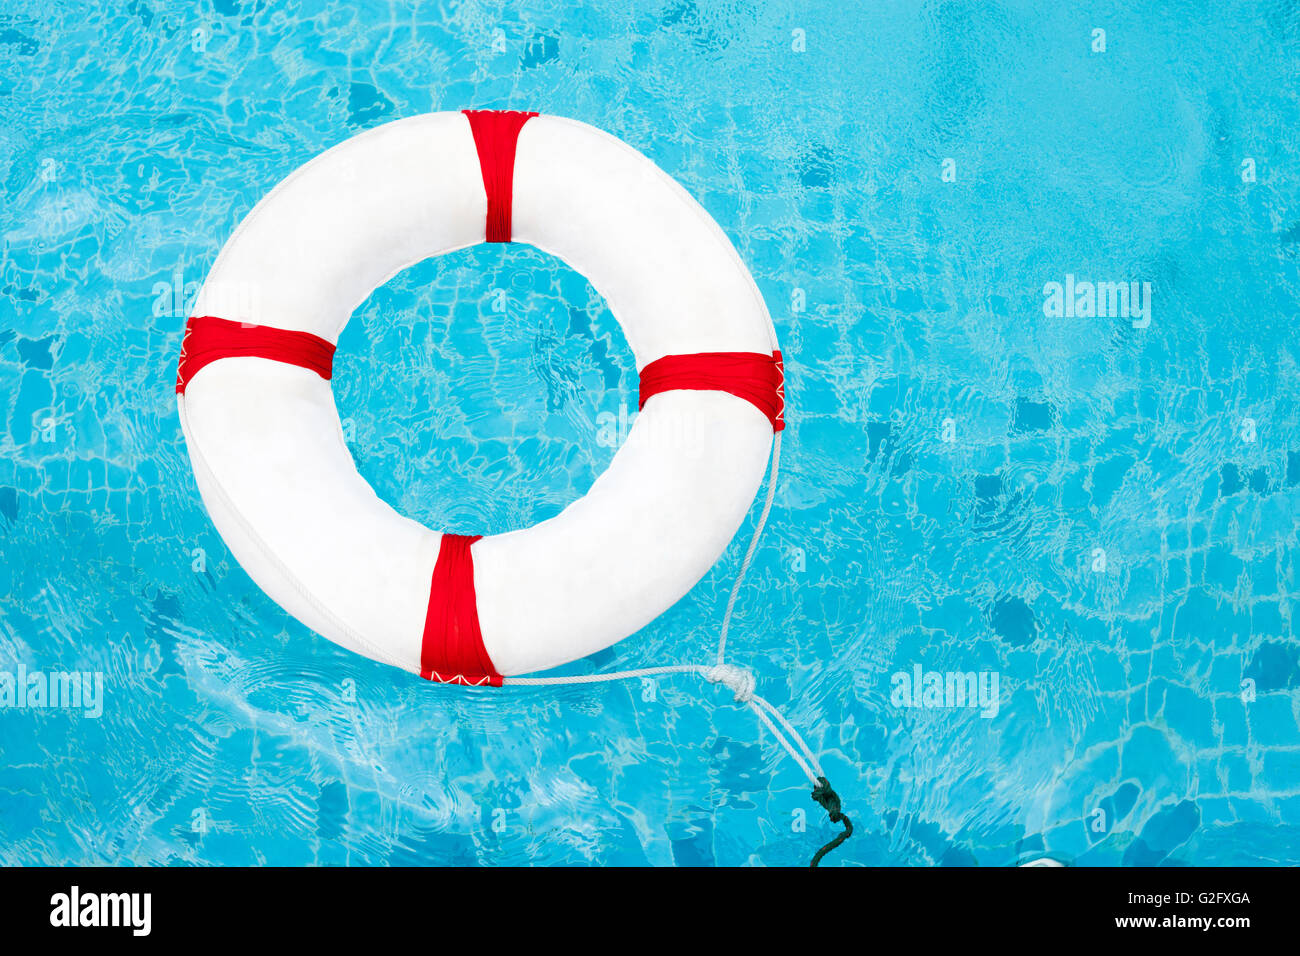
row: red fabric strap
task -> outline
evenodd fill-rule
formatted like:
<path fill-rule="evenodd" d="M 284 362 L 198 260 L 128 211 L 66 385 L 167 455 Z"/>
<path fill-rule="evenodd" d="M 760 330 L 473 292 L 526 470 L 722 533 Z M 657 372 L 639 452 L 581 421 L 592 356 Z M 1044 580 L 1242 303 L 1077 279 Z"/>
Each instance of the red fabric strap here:
<path fill-rule="evenodd" d="M 311 369 L 328 381 L 331 377 L 335 346 L 326 340 L 309 333 L 285 330 L 231 321 L 211 316 L 189 317 L 182 342 L 176 391 L 183 394 L 188 384 L 200 370 L 218 359 L 230 357 L 259 357 Z"/>
<path fill-rule="evenodd" d="M 484 646 L 478 618 L 471 546 L 482 537 L 444 534 L 432 577 L 421 652 L 421 677 L 438 682 L 475 686 L 501 686 L 502 680 Z"/>
<path fill-rule="evenodd" d="M 463 110 L 469 121 L 480 162 L 481 172 L 487 199 L 487 209 L 485 233 L 487 242 L 511 242 L 511 219 L 514 165 L 518 135 L 529 118 L 539 115 L 534 112 L 480 110 Z"/>
<path fill-rule="evenodd" d="M 777 351 L 770 355 L 746 352 L 712 352 L 665 356 L 649 364 L 642 370 L 640 378 L 640 407 L 644 407 L 649 398 L 662 392 L 678 389 L 724 391 L 750 402 L 767 417 L 775 431 L 784 430 L 784 373 L 781 353 Z"/>

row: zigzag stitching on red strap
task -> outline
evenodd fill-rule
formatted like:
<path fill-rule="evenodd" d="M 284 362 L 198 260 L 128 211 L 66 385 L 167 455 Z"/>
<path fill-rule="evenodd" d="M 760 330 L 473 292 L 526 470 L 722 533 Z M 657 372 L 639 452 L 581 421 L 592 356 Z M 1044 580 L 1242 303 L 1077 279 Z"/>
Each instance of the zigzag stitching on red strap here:
<path fill-rule="evenodd" d="M 776 349 L 773 353 L 774 364 L 778 375 L 777 395 L 778 399 L 778 411 L 773 421 L 774 431 L 779 432 L 785 428 L 785 376 L 782 352 Z"/>
<path fill-rule="evenodd" d="M 510 242 L 512 231 L 512 209 L 513 177 L 518 136 L 527 119 L 537 116 L 535 112 L 481 110 L 462 110 L 469 122 L 479 158 L 482 177 L 487 200 L 485 235 L 487 242 Z"/>
<path fill-rule="evenodd" d="M 446 674 L 436 671 L 431 671 L 427 674 L 420 675 L 433 682 L 465 686 L 501 686 L 501 681 L 499 677 L 495 679 L 489 675 L 480 676 L 472 679 L 462 674 Z"/>

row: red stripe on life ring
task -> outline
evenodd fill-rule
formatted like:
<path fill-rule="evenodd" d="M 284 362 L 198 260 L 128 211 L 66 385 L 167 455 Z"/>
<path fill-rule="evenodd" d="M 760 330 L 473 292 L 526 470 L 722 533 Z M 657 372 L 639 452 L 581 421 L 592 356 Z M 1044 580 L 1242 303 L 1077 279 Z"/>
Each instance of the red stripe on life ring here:
<path fill-rule="evenodd" d="M 513 175 L 518 136 L 526 120 L 539 115 L 535 112 L 481 110 L 462 110 L 469 122 L 477 150 L 487 201 L 485 232 L 486 242 L 511 242 Z"/>
<path fill-rule="evenodd" d="M 674 390 L 698 390 L 723 391 L 750 402 L 767 417 L 775 432 L 784 430 L 784 371 L 781 353 L 777 351 L 770 355 L 746 352 L 712 352 L 665 356 L 647 365 L 641 372 L 639 406 L 643 407 L 651 397 L 662 392 Z"/>
<path fill-rule="evenodd" d="M 482 537 L 442 534 L 439 553 L 432 577 L 421 650 L 421 677 L 432 681 L 473 686 L 501 686 L 503 678 L 497 671 L 484 645 L 478 617 L 471 546 Z"/>
<path fill-rule="evenodd" d="M 331 378 L 335 345 L 313 334 L 231 321 L 211 316 L 189 317 L 182 342 L 176 392 L 183 395 L 188 384 L 201 369 L 219 359 L 231 357 L 257 357 L 298 366 L 314 371 L 327 381 Z"/>

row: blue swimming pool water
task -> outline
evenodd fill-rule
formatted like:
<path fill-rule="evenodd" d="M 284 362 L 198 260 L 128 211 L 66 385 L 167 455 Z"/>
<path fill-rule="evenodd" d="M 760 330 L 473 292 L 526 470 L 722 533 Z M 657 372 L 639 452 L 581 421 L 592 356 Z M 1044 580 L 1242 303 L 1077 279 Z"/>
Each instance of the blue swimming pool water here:
<path fill-rule="evenodd" d="M 773 519 L 738 607 L 731 652 L 818 749 L 859 831 L 831 862 L 1002 866 L 1044 853 L 1082 864 L 1300 864 L 1300 644 L 1295 635 L 1300 487 L 1300 143 L 1297 139 L 1300 6 L 1292 2 L 1138 4 L 637 2 L 576 9 L 569 2 L 422 4 L 132 1 L 90 11 L 73 4 L 1 0 L 0 30 L 0 671 L 100 673 L 103 709 L 0 708 L 0 863 L 442 863 L 801 864 L 832 833 L 799 772 L 726 694 L 690 680 L 501 694 L 435 686 L 336 649 L 282 613 L 235 564 L 201 508 L 181 438 L 172 389 L 186 303 L 237 222 L 273 183 L 329 145 L 382 122 L 428 110 L 510 106 L 576 117 L 621 136 L 679 179 L 721 224 L 753 271 L 783 338 L 791 406 Z M 530 248 L 477 248 L 405 272 L 365 303 L 341 341 L 335 386 L 358 468 L 400 511 L 440 527 L 491 533 L 549 517 L 583 493 L 614 453 L 599 426 L 635 403 L 636 373 L 615 322 L 583 278 Z M 651 627 L 576 671 L 699 660 L 714 642 L 741 541 L 699 587 Z M 997 714 L 957 706 L 904 706 L 898 690 L 917 670 L 998 675 Z M 1045 286 L 1068 278 L 1149 287 L 1148 315 L 1053 315 Z"/>

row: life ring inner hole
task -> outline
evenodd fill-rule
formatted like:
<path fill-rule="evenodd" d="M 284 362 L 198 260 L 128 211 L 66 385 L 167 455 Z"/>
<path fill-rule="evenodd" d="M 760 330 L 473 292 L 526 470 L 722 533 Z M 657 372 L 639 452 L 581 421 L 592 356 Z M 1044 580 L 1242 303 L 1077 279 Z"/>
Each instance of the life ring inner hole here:
<path fill-rule="evenodd" d="M 432 527 L 492 534 L 529 526 L 553 517 L 584 495 L 608 465 L 637 417 L 637 378 L 634 357 L 615 316 L 588 280 L 557 257 L 525 244 L 472 246 L 418 262 L 379 287 L 357 309 L 340 337 L 332 385 L 345 440 L 360 473 L 398 512 Z"/>

